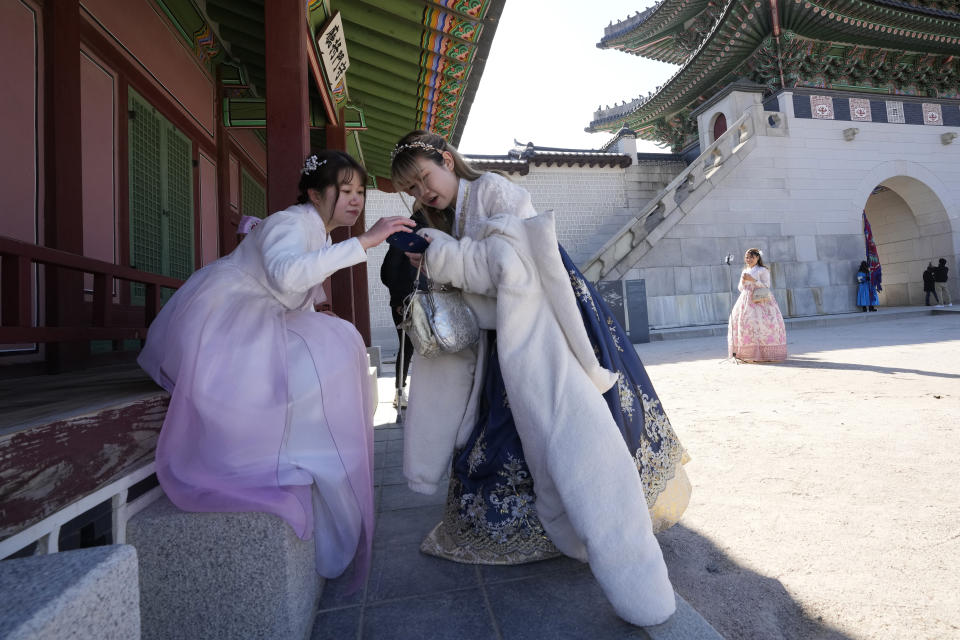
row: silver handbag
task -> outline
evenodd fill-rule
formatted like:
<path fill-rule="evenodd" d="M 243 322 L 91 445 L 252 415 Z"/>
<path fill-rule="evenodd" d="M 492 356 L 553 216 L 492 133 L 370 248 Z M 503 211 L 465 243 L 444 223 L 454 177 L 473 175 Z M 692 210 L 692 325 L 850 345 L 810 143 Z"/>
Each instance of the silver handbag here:
<path fill-rule="evenodd" d="M 426 272 L 428 285 L 426 291 L 415 289 L 407 299 L 404 315 L 400 328 L 409 336 L 418 353 L 427 358 L 432 358 L 441 353 L 455 353 L 467 348 L 478 342 L 480 335 L 480 329 L 475 315 L 465 302 L 461 291 L 449 285 L 434 283 Z M 415 282 L 419 283 L 421 270 L 425 267 L 426 257 L 424 253 Z"/>

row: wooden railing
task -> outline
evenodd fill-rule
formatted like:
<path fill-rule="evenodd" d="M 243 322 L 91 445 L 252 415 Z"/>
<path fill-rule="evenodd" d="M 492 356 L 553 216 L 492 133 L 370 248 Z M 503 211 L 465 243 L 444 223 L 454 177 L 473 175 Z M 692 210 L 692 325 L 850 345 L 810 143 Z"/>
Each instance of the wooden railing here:
<path fill-rule="evenodd" d="M 161 308 L 161 288 L 177 289 L 183 284 L 182 280 L 149 273 L 67 252 L 27 243 L 0 235 L 0 344 L 11 344 L 103 340 L 144 339 L 149 325 Z M 34 285 L 32 281 L 33 263 L 82 272 L 93 276 L 93 294 L 91 320 L 88 326 L 32 326 Z M 142 326 L 115 326 L 114 321 L 118 305 L 114 304 L 113 279 L 145 284 L 145 300 Z M 124 320 L 129 321 L 129 314 L 124 314 Z"/>

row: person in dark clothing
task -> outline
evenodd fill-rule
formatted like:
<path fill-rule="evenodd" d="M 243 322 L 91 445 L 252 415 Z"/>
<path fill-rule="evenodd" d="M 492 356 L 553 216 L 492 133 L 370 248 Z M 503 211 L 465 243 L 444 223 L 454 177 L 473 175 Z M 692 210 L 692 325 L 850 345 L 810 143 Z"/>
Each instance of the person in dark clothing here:
<path fill-rule="evenodd" d="M 922 276 L 923 280 L 923 289 L 925 293 L 925 305 L 930 307 L 930 296 L 932 293 L 936 303 L 939 304 L 939 298 L 937 295 L 935 288 L 935 268 L 932 263 L 928 263 L 928 267 L 924 271 Z"/>
<path fill-rule="evenodd" d="M 946 266 L 947 262 L 945 258 L 940 258 L 938 265 L 934 270 L 934 279 L 936 292 L 939 302 L 938 306 L 952 306 L 952 302 L 947 283 L 949 268 Z"/>
<path fill-rule="evenodd" d="M 397 329 L 398 345 L 403 341 L 402 352 L 398 349 L 396 368 L 395 387 L 398 391 L 394 403 L 398 410 L 405 405 L 404 389 L 409 366 L 414 349 L 409 337 L 405 337 L 399 326 L 402 320 L 405 300 L 415 288 L 416 271 L 402 249 L 390 245 L 380 270 L 380 281 L 389 289 L 391 314 L 394 324 Z M 419 212 L 411 216 L 416 224 L 415 231 L 425 226 L 425 221 Z"/>

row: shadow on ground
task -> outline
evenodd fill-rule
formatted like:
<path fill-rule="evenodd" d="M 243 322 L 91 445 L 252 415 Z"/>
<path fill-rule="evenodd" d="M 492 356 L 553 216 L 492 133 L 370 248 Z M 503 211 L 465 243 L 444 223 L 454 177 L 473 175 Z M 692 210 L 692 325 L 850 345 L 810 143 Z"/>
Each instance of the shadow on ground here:
<path fill-rule="evenodd" d="M 799 356 L 812 353 L 883 346 L 910 345 L 954 341 L 960 333 L 960 313 L 932 315 L 919 313 L 909 317 L 876 318 L 870 321 L 858 322 L 858 316 L 852 314 L 839 325 L 823 327 L 795 328 L 787 327 L 788 362 Z M 661 341 L 633 345 L 646 366 L 715 359 L 719 365 L 727 359 L 727 344 L 725 335 Z"/>
<path fill-rule="evenodd" d="M 900 373 L 954 379 L 960 378 L 960 374 L 893 367 L 889 367 L 831 361 L 799 356 L 790 356 L 787 361 L 776 363 L 769 363 L 767 366 L 840 370 L 852 370 L 867 371 L 884 374 L 896 374 Z"/>
<path fill-rule="evenodd" d="M 371 571 L 364 587 L 355 593 L 345 592 L 353 574 L 350 568 L 343 577 L 326 582 L 310 640 L 338 639 L 525 640 L 560 639 L 583 640 L 649 639 L 647 632 L 618 618 L 586 564 L 566 558 L 506 567 L 463 565 L 420 554 L 419 543 L 442 517 L 446 492 L 427 497 L 408 490 L 402 474 L 402 427 L 384 426 L 376 428 L 375 477 L 377 518 Z M 694 531 L 678 525 L 658 536 L 676 591 L 726 638 L 841 640 L 846 637 L 819 624 L 804 613 L 778 581 L 736 565 L 710 541 Z"/>
<path fill-rule="evenodd" d="M 658 536 L 675 590 L 726 639 L 773 640 L 842 640 L 850 637 L 829 627 L 807 614 L 778 580 L 762 575 L 737 564 L 705 537 L 679 523 Z"/>

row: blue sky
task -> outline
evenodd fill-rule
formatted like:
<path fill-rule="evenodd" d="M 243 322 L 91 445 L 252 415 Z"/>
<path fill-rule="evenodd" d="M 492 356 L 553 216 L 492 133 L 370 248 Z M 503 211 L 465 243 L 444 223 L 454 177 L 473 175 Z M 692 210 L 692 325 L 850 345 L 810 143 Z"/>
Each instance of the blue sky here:
<path fill-rule="evenodd" d="M 466 153 L 504 154 L 512 147 L 514 138 L 524 143 L 531 141 L 540 146 L 579 148 L 598 148 L 611 137 L 608 133 L 589 134 L 583 131 L 599 105 L 612 105 L 645 94 L 666 81 L 678 67 L 611 50 L 596 48 L 606 26 L 646 8 L 653 0 L 507 0 L 459 148 Z M 637 141 L 641 151 L 661 151 L 652 143 Z"/>

